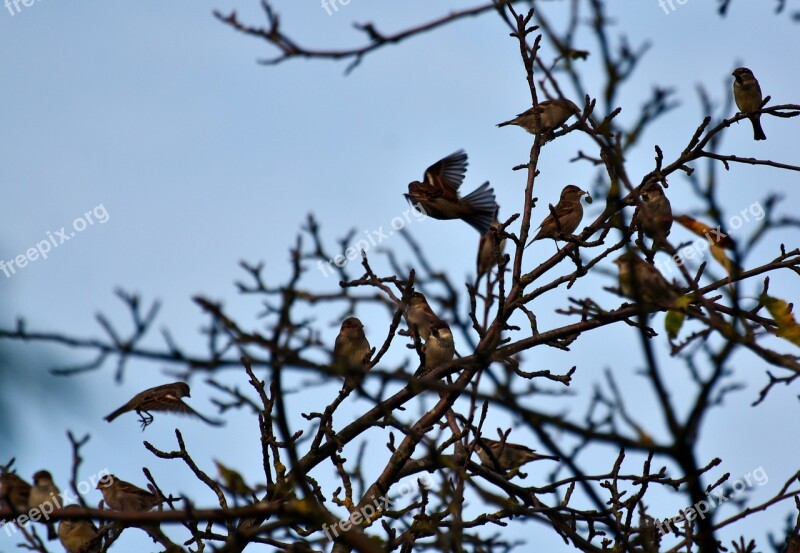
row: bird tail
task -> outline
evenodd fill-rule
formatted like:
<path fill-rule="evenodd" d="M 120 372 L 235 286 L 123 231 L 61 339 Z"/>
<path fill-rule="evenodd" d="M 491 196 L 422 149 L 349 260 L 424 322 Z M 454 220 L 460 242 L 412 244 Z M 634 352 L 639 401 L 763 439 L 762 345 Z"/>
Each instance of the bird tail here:
<path fill-rule="evenodd" d="M 127 405 L 121 407 L 105 417 L 106 422 L 111 422 L 116 418 L 129 410 Z"/>
<path fill-rule="evenodd" d="M 761 140 L 766 140 L 767 138 L 763 130 L 760 120 L 760 113 L 755 115 L 751 116 L 751 120 L 754 132 L 754 140 L 758 141 Z"/>
<path fill-rule="evenodd" d="M 461 218 L 483 235 L 488 231 L 494 219 L 497 208 L 494 191 L 490 186 L 489 180 L 461 200 L 470 206 L 470 213 Z"/>

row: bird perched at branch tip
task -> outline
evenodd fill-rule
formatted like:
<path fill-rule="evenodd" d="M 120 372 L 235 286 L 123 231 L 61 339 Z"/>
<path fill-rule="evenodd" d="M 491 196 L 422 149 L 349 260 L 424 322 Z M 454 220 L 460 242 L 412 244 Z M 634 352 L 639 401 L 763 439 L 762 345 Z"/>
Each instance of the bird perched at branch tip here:
<path fill-rule="evenodd" d="M 28 504 L 28 509 L 38 509 L 41 513 L 50 512 L 61 507 L 60 489 L 53 482 L 52 474 L 45 470 L 39 470 L 33 476 L 33 484 L 29 495 Z M 47 520 L 48 517 L 44 517 L 40 522 L 47 525 L 47 534 L 48 540 L 53 540 L 57 538 L 56 528 L 54 523 Z"/>
<path fill-rule="evenodd" d="M 548 460 L 559 461 L 559 457 L 539 454 L 533 450 L 525 446 L 518 444 L 497 441 L 482 437 L 475 440 L 471 446 L 479 456 L 482 465 L 492 469 L 499 469 L 506 471 L 519 468 L 525 464 L 533 461 L 542 460 Z"/>
<path fill-rule="evenodd" d="M 148 511 L 164 502 L 165 499 L 130 483 L 119 479 L 112 474 L 107 474 L 102 477 L 97 484 L 96 489 L 100 490 L 106 504 L 110 509 L 118 511 Z"/>
<path fill-rule="evenodd" d="M 497 124 L 497 127 L 512 125 L 520 126 L 531 134 L 539 134 L 552 131 L 561 126 L 573 115 L 579 114 L 580 110 L 576 104 L 569 100 L 564 98 L 559 98 L 554 100 L 548 100 L 540 102 L 536 107 L 532 107 L 525 111 L 519 114 L 514 118 L 504 122 Z"/>
<path fill-rule="evenodd" d="M 533 239 L 529 241 L 526 247 L 538 240 L 549 238 L 556 240 L 564 236 L 572 234 L 578 228 L 583 216 L 583 209 L 580 198 L 586 194 L 588 203 L 591 203 L 591 198 L 587 192 L 574 185 L 568 185 L 562 190 L 559 202 L 545 218 L 539 227 L 539 231 Z"/>
<path fill-rule="evenodd" d="M 758 81 L 751 70 L 745 67 L 739 67 L 733 71 L 734 81 L 733 86 L 734 98 L 737 106 L 742 114 L 750 114 L 748 117 L 751 121 L 754 133 L 754 141 L 766 140 L 766 136 L 760 123 L 761 113 L 751 113 L 760 109 L 763 98 L 761 89 Z"/>
<path fill-rule="evenodd" d="M 333 354 L 333 364 L 338 373 L 345 378 L 344 387 L 351 391 L 360 386 L 369 367 L 369 358 L 372 350 L 364 332 L 364 326 L 357 317 L 349 317 L 342 322 L 340 330 L 335 342 Z"/>
<path fill-rule="evenodd" d="M 670 233 L 673 220 L 671 205 L 661 185 L 655 181 L 650 181 L 641 188 L 640 195 L 641 201 L 636 219 L 636 223 L 643 233 L 654 241 L 654 245 L 663 244 Z"/>

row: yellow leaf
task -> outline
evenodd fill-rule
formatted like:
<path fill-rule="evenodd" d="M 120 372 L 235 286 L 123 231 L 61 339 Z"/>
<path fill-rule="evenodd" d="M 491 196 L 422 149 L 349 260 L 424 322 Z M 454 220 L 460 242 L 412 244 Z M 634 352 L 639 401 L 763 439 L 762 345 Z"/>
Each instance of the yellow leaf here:
<path fill-rule="evenodd" d="M 670 339 L 675 339 L 679 333 L 685 320 L 686 309 L 690 304 L 693 298 L 689 295 L 680 297 L 667 312 L 665 320 L 665 329 Z"/>
<path fill-rule="evenodd" d="M 673 220 L 677 222 L 692 232 L 710 241 L 712 246 L 717 246 L 723 248 L 730 249 L 734 249 L 734 243 L 732 239 L 718 227 L 713 228 L 687 215 L 678 215 L 673 217 Z"/>
<path fill-rule="evenodd" d="M 800 328 L 793 315 L 789 304 L 783 300 L 765 295 L 762 295 L 760 299 L 772 316 L 778 328 L 775 334 L 789 341 L 800 347 Z"/>

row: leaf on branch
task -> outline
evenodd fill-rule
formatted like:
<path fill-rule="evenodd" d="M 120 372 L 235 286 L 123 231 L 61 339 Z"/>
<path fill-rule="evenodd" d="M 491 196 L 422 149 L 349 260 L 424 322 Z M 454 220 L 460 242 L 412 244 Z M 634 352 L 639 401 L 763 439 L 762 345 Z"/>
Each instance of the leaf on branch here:
<path fill-rule="evenodd" d="M 686 309 L 692 302 L 692 295 L 687 295 L 678 299 L 668 311 L 665 320 L 665 329 L 670 339 L 675 339 L 679 333 L 685 320 L 686 313 Z"/>
<path fill-rule="evenodd" d="M 692 232 L 708 240 L 713 246 L 717 246 L 722 248 L 731 249 L 735 248 L 733 240 L 718 227 L 713 228 L 687 215 L 676 215 L 673 219 Z"/>
<path fill-rule="evenodd" d="M 789 341 L 800 347 L 800 326 L 793 316 L 791 308 L 792 306 L 783 300 L 765 295 L 761 296 L 760 301 L 764 304 L 776 323 L 778 328 L 775 334 Z"/>

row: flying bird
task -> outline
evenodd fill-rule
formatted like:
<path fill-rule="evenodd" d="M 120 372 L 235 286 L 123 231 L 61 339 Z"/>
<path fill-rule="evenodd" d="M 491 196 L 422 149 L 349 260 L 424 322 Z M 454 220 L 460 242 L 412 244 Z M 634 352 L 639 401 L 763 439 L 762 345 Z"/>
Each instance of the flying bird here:
<path fill-rule="evenodd" d="M 190 396 L 189 386 L 184 382 L 176 382 L 151 388 L 139 393 L 124 405 L 104 418 L 109 423 L 119 416 L 130 411 L 134 411 L 139 415 L 143 429 L 154 421 L 151 412 L 166 412 L 190 415 L 199 418 L 210 425 L 221 426 L 224 422 L 207 418 L 194 410 L 181 399 Z"/>
<path fill-rule="evenodd" d="M 462 149 L 432 164 L 425 172 L 422 182 L 414 181 L 408 185 L 408 194 L 404 195 L 410 203 L 427 215 L 442 220 L 461 219 L 473 227 L 482 235 L 489 229 L 497 209 L 494 192 L 488 181 L 463 198 L 459 196 L 459 189 L 464 180 L 467 164 L 467 155 Z"/>

